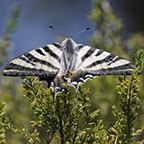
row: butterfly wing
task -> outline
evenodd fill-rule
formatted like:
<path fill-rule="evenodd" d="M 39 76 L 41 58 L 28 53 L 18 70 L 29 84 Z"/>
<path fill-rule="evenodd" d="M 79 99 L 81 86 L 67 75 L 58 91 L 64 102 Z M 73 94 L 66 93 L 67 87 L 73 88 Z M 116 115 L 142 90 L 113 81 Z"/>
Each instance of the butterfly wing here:
<path fill-rule="evenodd" d="M 105 51 L 88 46 L 83 45 L 79 45 L 76 49 L 78 57 L 77 56 L 77 61 L 75 67 L 74 73 L 72 79 L 72 84 L 76 85 L 80 82 L 84 82 L 89 78 L 93 78 L 97 76 L 104 75 L 128 75 L 132 74 L 132 73 L 134 66 L 132 63 L 125 59 L 110 53 Z"/>
<path fill-rule="evenodd" d="M 60 66 L 60 59 L 62 52 L 60 46 L 60 44 L 56 43 L 54 44 L 50 44 L 44 47 L 41 47 L 37 49 L 35 49 L 20 56 L 11 61 L 8 65 L 5 66 L 3 71 L 3 75 L 10 76 L 37 76 L 41 78 L 39 79 L 48 79 L 48 81 L 52 81 L 52 79 L 54 79 L 59 70 Z"/>
<path fill-rule="evenodd" d="M 48 46 L 38 48 L 24 54 L 11 61 L 8 65 L 5 66 L 3 73 L 3 75 L 10 76 L 38 76 L 41 80 L 45 80 L 47 81 L 49 86 L 51 86 L 51 82 L 53 82 L 52 87 L 57 87 L 61 88 L 64 81 L 67 80 L 69 84 L 73 84 L 76 88 L 80 82 L 84 82 L 89 78 L 94 78 L 95 76 L 106 75 L 123 75 L 132 74 L 133 68 L 134 66 L 127 60 L 120 57 L 99 49 L 96 49 L 92 47 L 79 44 L 77 44 L 70 38 L 68 38 L 63 41 L 63 43 L 57 43 L 46 45 Z M 72 51 L 72 53 L 68 53 Z M 69 54 L 71 54 L 70 56 L 69 58 Z"/>

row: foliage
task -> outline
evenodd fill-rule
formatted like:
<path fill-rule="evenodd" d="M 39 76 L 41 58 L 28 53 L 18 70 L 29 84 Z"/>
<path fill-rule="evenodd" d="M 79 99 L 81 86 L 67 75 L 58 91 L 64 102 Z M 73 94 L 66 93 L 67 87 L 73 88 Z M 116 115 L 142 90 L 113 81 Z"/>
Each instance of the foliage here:
<path fill-rule="evenodd" d="M 90 115 L 89 106 L 89 98 L 88 91 L 84 89 L 80 89 L 80 93 L 76 93 L 75 90 L 67 86 L 66 91 L 61 92 L 55 95 L 48 89 L 43 87 L 38 81 L 34 78 L 29 77 L 29 78 L 24 79 L 24 87 L 26 90 L 25 95 L 29 98 L 31 102 L 31 106 L 36 116 L 35 120 L 31 121 L 33 127 L 42 127 L 44 128 L 44 132 L 43 132 L 46 138 L 47 143 L 50 143 L 54 136 L 56 136 L 58 141 L 62 143 L 75 143 L 79 141 L 79 143 L 87 141 L 91 142 L 94 137 L 95 136 L 91 136 L 91 138 L 87 139 L 85 138 L 88 137 L 88 133 L 95 133 L 95 131 L 93 131 L 94 123 L 89 123 L 89 120 L 90 121 L 97 116 L 97 111 L 96 111 L 91 114 Z M 81 121 L 83 121 L 83 124 L 81 124 Z M 83 129 L 82 131 L 80 130 Z"/>
<path fill-rule="evenodd" d="M 119 81 L 120 83 L 117 87 L 117 89 L 118 93 L 122 96 L 120 106 L 120 108 L 116 107 L 118 106 L 113 106 L 113 113 L 116 118 L 116 121 L 111 130 L 118 139 L 118 143 L 123 144 L 135 143 L 135 136 L 137 136 L 142 133 L 143 129 L 137 130 L 135 130 L 134 126 L 140 105 L 141 99 L 139 95 L 138 94 L 139 89 L 138 86 L 138 75 L 141 70 L 142 65 L 143 67 L 144 55 L 144 51 L 138 51 L 137 55 L 136 66 L 134 73 L 131 77 L 130 79 L 126 79 L 123 75 L 123 77 L 119 77 Z"/>
<path fill-rule="evenodd" d="M 33 111 L 35 116 L 33 120 L 30 121 L 31 127 L 29 130 L 25 128 L 21 127 L 18 128 L 12 124 L 12 122 L 7 118 L 2 110 L 1 111 L 1 123 L 3 128 L 11 130 L 15 133 L 21 134 L 27 139 L 27 143 L 33 144 L 34 143 L 51 143 L 54 139 L 58 143 L 67 144 L 65 143 L 75 144 L 86 143 L 106 144 L 119 143 L 121 144 L 136 143 L 135 137 L 140 134 L 143 130 L 141 129 L 135 130 L 134 126 L 139 107 L 141 100 L 138 94 L 138 73 L 141 67 L 144 60 L 144 51 L 139 51 L 137 58 L 135 71 L 133 75 L 128 79 L 124 77 L 120 77 L 119 80 L 120 83 L 117 87 L 117 91 L 121 96 L 121 100 L 120 107 L 114 106 L 113 108 L 113 112 L 116 119 L 115 123 L 110 127 L 108 132 L 104 127 L 103 122 L 98 117 L 99 110 L 90 111 L 90 103 L 89 90 L 80 85 L 80 92 L 76 93 L 74 88 L 66 86 L 66 90 L 55 95 L 51 90 L 44 87 L 42 83 L 38 81 L 36 77 L 30 77 L 24 78 L 23 82 L 25 97 L 29 99 Z M 1 104 L 1 109 L 3 108 L 3 104 Z"/>

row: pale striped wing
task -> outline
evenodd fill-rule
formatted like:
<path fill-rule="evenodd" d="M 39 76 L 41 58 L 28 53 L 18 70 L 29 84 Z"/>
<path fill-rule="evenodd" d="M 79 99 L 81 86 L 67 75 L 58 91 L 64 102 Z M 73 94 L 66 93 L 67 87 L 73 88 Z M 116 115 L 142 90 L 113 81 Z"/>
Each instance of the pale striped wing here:
<path fill-rule="evenodd" d="M 134 66 L 132 63 L 125 59 L 110 53 L 105 51 L 88 46 L 83 45 L 79 45 L 76 49 L 78 55 L 77 60 L 75 67 L 76 73 L 74 72 L 72 79 L 72 84 L 76 85 L 80 82 L 85 82 L 87 79 L 102 75 L 131 75 L 133 71 Z"/>
<path fill-rule="evenodd" d="M 39 79 L 44 79 L 50 82 L 54 79 L 58 72 L 60 67 L 60 59 L 62 52 L 60 48 L 60 44 L 56 43 L 57 44 L 50 44 L 44 47 L 41 47 L 37 49 L 35 49 L 20 56 L 11 61 L 9 64 L 4 67 L 3 75 L 8 76 L 38 76 L 41 78 Z"/>
<path fill-rule="evenodd" d="M 66 38 L 62 43 L 57 43 L 46 45 L 48 46 L 38 48 L 24 54 L 11 61 L 8 65 L 5 66 L 3 73 L 3 75 L 10 76 L 37 76 L 42 80 L 46 80 L 48 83 L 48 87 L 52 87 L 56 89 L 61 89 L 65 83 L 66 82 L 71 85 L 73 85 L 77 88 L 78 84 L 81 82 L 85 82 L 87 79 L 102 75 L 127 75 L 132 74 L 134 66 L 129 61 L 118 56 L 112 54 L 108 52 L 88 46 L 77 44 L 70 38 Z"/>

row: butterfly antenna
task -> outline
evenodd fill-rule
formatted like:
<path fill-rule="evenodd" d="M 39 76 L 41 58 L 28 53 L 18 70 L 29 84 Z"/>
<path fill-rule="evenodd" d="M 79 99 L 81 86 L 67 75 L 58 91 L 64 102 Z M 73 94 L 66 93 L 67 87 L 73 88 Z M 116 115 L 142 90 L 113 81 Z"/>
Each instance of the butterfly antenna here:
<path fill-rule="evenodd" d="M 74 34 L 69 36 L 60 31 L 56 29 L 52 26 L 50 24 L 49 28 L 55 31 L 55 32 L 60 34 L 64 36 L 65 37 L 72 37 L 80 34 L 85 32 L 86 31 L 87 31 L 91 28 L 88 27 Z"/>
<path fill-rule="evenodd" d="M 78 32 L 73 35 L 72 36 L 72 37 L 80 34 L 85 32 L 86 31 L 87 31 L 91 28 L 88 27 Z"/>
<path fill-rule="evenodd" d="M 49 28 L 55 31 L 55 32 L 60 34 L 61 35 L 62 35 L 66 37 L 66 35 L 62 32 L 56 29 L 52 26 L 50 24 Z"/>

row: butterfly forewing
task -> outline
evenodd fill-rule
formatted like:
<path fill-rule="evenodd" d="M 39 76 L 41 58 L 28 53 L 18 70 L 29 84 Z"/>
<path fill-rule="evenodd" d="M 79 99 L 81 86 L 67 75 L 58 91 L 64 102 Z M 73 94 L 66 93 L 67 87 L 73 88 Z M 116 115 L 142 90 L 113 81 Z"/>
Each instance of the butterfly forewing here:
<path fill-rule="evenodd" d="M 13 76 L 49 76 L 52 74 L 57 74 L 58 70 L 59 72 L 60 65 L 60 61 L 61 53 L 62 53 L 57 43 L 57 47 L 56 44 L 50 44 L 44 47 L 41 47 L 37 49 L 33 50 L 22 55 L 11 61 L 9 64 L 5 66 L 3 73 L 4 75 Z"/>
<path fill-rule="evenodd" d="M 77 62 L 75 67 L 77 74 L 76 73 L 74 78 L 73 76 L 73 81 L 78 82 L 84 82 L 89 78 L 94 78 L 95 76 L 106 75 L 128 75 L 132 74 L 132 73 L 134 66 L 132 63 L 127 60 L 115 55 L 105 51 L 88 46 L 83 45 L 79 45 L 77 48 L 78 54 Z M 79 76 L 79 81 L 78 79 Z"/>

